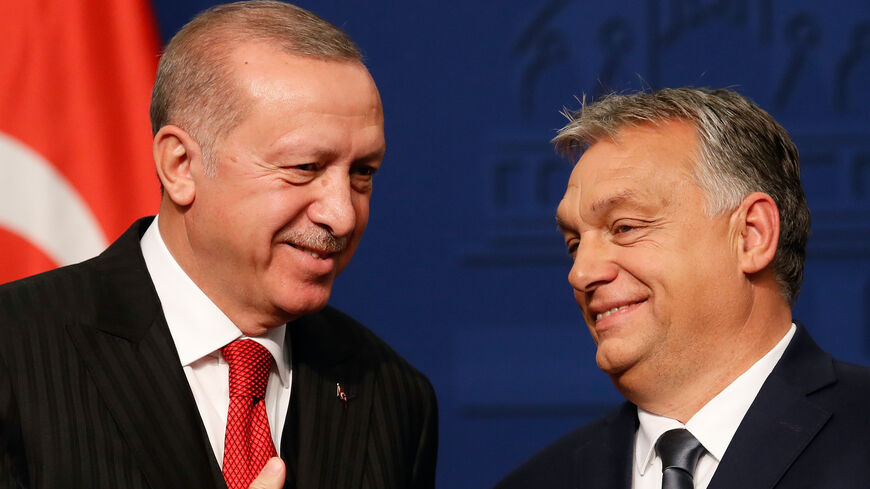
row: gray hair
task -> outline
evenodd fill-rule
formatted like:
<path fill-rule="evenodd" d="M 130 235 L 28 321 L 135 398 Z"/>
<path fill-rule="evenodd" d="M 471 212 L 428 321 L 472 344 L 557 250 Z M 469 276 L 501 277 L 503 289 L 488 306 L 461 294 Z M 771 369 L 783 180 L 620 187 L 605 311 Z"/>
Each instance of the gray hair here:
<path fill-rule="evenodd" d="M 787 131 L 766 112 L 738 93 L 725 89 L 677 88 L 623 95 L 610 95 L 599 101 L 587 105 L 584 98 L 582 109 L 567 115 L 570 122 L 559 131 L 553 142 L 560 151 L 576 155 L 604 137 L 615 138 L 622 128 L 650 124 L 656 125 L 669 120 L 681 120 L 692 124 L 696 129 L 699 140 L 695 180 L 705 194 L 707 215 L 720 215 L 734 210 L 748 194 L 758 191 L 768 194 L 776 203 L 780 216 L 780 234 L 774 261 L 774 268 L 781 293 L 788 303 L 793 304 L 797 298 L 803 278 L 803 271 L 810 228 L 810 214 L 801 184 L 798 152 Z"/>
<path fill-rule="evenodd" d="M 175 124 L 188 132 L 201 145 L 206 171 L 214 171 L 214 146 L 217 139 L 225 135 L 245 118 L 251 101 L 239 91 L 228 64 L 234 45 L 245 42 L 265 42 L 288 54 L 330 60 L 362 62 L 362 53 L 345 32 L 307 10 L 283 2 L 265 1 L 244 1 L 216 6 L 199 14 L 179 31 L 168 44 L 160 61 L 153 90 L 150 110 L 152 130 L 155 135 L 164 125 Z"/>

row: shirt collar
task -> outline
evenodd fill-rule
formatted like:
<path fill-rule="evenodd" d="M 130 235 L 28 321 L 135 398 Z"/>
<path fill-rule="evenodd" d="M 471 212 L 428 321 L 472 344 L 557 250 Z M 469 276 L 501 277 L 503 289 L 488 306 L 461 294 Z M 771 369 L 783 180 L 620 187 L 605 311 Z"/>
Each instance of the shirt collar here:
<path fill-rule="evenodd" d="M 639 407 L 637 408 L 638 413 L 639 427 L 636 437 L 636 446 L 635 450 L 636 466 L 642 476 L 654 454 L 655 443 L 663 433 L 672 429 L 683 428 L 683 424 L 676 420 L 653 414 Z"/>
<path fill-rule="evenodd" d="M 704 447 L 717 462 L 721 460 L 743 418 L 769 375 L 783 354 L 796 330 L 796 326 L 792 324 L 789 330 L 779 342 L 767 353 L 705 405 L 684 425 L 677 420 L 653 414 L 638 407 L 639 428 L 636 436 L 635 463 L 642 476 L 654 454 L 655 442 L 666 431 L 677 428 L 686 428 Z"/>
<path fill-rule="evenodd" d="M 204 357 L 218 355 L 218 350 L 232 341 L 247 337 L 239 329 L 206 295 L 188 276 L 170 253 L 159 232 L 157 216 L 143 235 L 140 244 L 147 268 L 156 289 L 171 335 L 176 347 L 182 366 L 187 366 Z M 282 384 L 286 386 L 289 381 L 289 359 L 284 352 L 284 339 L 287 325 L 282 325 L 252 339 L 263 345 L 273 356 Z"/>

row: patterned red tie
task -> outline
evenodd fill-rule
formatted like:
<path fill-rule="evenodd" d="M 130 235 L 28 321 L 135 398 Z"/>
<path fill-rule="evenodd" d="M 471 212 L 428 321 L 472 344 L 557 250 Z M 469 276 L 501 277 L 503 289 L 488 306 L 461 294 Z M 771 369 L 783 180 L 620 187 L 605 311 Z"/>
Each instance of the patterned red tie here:
<path fill-rule="evenodd" d="M 264 399 L 270 370 L 274 360 L 268 350 L 257 342 L 246 339 L 232 342 L 221 349 L 224 357 L 229 366 L 229 389 L 230 401 L 227 422 L 223 468 L 223 474 L 229 489 L 246 489 L 263 468 L 270 457 L 276 456 L 276 450 L 272 439 L 266 412 Z"/>

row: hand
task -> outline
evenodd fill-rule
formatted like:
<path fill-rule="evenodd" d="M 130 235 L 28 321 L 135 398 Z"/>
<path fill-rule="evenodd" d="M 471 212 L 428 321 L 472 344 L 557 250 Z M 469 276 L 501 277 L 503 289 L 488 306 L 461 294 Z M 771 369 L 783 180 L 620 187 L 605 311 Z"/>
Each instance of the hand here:
<path fill-rule="evenodd" d="M 279 489 L 283 488 L 285 477 L 285 466 L 282 460 L 278 457 L 274 457 L 269 459 L 266 465 L 254 481 L 250 484 L 249 489 Z"/>

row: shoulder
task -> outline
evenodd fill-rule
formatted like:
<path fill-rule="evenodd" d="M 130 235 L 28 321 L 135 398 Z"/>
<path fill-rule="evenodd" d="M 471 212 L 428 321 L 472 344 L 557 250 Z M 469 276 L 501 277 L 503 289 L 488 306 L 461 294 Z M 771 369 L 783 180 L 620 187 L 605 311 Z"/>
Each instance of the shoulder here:
<path fill-rule="evenodd" d="M 115 292 L 134 283 L 139 287 L 149 280 L 139 246 L 139 238 L 151 222 L 151 218 L 143 218 L 136 222 L 108 248 L 99 255 L 83 262 L 59 268 L 9 283 L 0 285 L 0 328 L 6 330 L 22 322 L 28 323 L 28 328 L 46 321 L 57 322 L 58 318 L 76 321 L 86 321 L 93 320 L 101 292 Z"/>
<path fill-rule="evenodd" d="M 0 285 L 0 326 L 5 332 L 18 326 L 28 328 L 45 321 L 90 314 L 92 310 L 91 303 L 91 295 L 93 291 L 93 280 L 92 259 L 85 262 L 56 269 L 5 284 Z"/>
<path fill-rule="evenodd" d="M 833 366 L 837 381 L 825 389 L 821 390 L 813 396 L 821 402 L 830 406 L 832 411 L 853 410 L 860 411 L 863 415 L 866 411 L 866 406 L 870 401 L 870 367 L 842 361 L 834 359 Z"/>
<path fill-rule="evenodd" d="M 67 324 L 88 322 L 95 314 L 93 299 L 88 292 L 91 273 L 85 264 L 77 264 L 36 275 L 0 286 L 0 365 L 0 371 L 11 378 L 37 380 L 43 374 L 33 374 L 48 365 L 47 359 L 53 358 L 52 352 L 62 351 L 68 347 Z"/>
<path fill-rule="evenodd" d="M 329 306 L 319 312 L 302 317 L 288 325 L 288 332 L 290 336 L 293 363 L 302 362 L 314 367 L 328 367 L 332 365 L 339 365 L 355 372 L 346 372 L 347 375 L 357 375 L 368 372 L 377 376 L 381 385 L 392 390 L 403 391 L 413 395 L 434 399 L 434 391 L 428 379 L 368 328 L 338 309 Z"/>
<path fill-rule="evenodd" d="M 837 360 L 833 360 L 833 365 L 837 381 L 824 389 L 810 395 L 810 399 L 823 410 L 831 414 L 826 430 L 836 434 L 836 443 L 843 444 L 848 440 L 860 440 L 860 448 L 854 448 L 866 456 L 870 456 L 870 444 L 865 443 L 870 437 L 870 426 L 867 422 L 867 409 L 870 404 L 870 368 Z"/>
<path fill-rule="evenodd" d="M 789 435 L 789 439 L 800 440 L 800 449 L 796 452 L 797 456 L 780 484 L 784 487 L 835 487 L 846 488 L 869 487 L 866 472 L 860 469 L 870 458 L 870 426 L 867 422 L 867 407 L 870 402 L 870 368 L 832 359 L 829 364 L 834 372 L 834 381 L 807 393 L 806 402 L 783 402 L 777 408 L 780 417 L 774 419 L 780 423 L 773 428 Z M 782 444 L 779 448 L 798 449 L 798 444 L 791 447 Z"/>
<path fill-rule="evenodd" d="M 288 331 L 291 337 L 291 345 L 295 361 L 299 360 L 309 362 L 336 362 L 350 357 L 359 362 L 387 362 L 400 364 L 413 368 L 381 339 L 361 323 L 334 307 L 328 306 L 319 312 L 304 316 L 288 324 Z"/>
<path fill-rule="evenodd" d="M 870 367 L 842 361 L 838 360 L 834 360 L 834 367 L 839 379 L 847 383 L 860 385 L 862 387 L 870 387 Z M 870 392 L 865 393 L 870 395 Z"/>
<path fill-rule="evenodd" d="M 777 368 L 771 375 L 787 381 L 797 395 L 793 397 L 787 392 L 776 390 L 783 397 L 767 409 L 776 413 L 788 413 L 792 416 L 803 416 L 805 420 L 814 420 L 819 425 L 817 431 L 812 430 L 810 421 L 805 421 L 810 432 L 815 434 L 807 437 L 807 444 L 799 458 L 805 462 L 794 468 L 797 474 L 812 473 L 812 465 L 820 461 L 842 467 L 870 458 L 870 444 L 865 443 L 870 437 L 870 425 L 866 421 L 867 407 L 870 403 L 870 368 L 835 359 L 809 339 L 809 335 L 805 333 L 795 338 Z M 762 390 L 768 388 L 766 383 Z"/>
<path fill-rule="evenodd" d="M 586 465 L 591 464 L 602 470 L 604 465 L 619 466 L 630 461 L 630 451 L 633 446 L 633 437 L 636 430 L 636 408 L 631 403 L 624 403 L 599 419 L 567 434 L 542 450 L 509 474 L 496 485 L 494 489 L 522 489 L 576 487 L 577 477 L 587 473 Z M 618 454 L 616 459 L 607 459 L 614 453 Z"/>
<path fill-rule="evenodd" d="M 852 401 L 870 401 L 870 368 L 836 359 L 818 345 L 803 326 L 799 325 L 797 332 L 771 375 L 785 380 L 820 406 L 827 410 L 836 411 L 853 408 Z"/>

